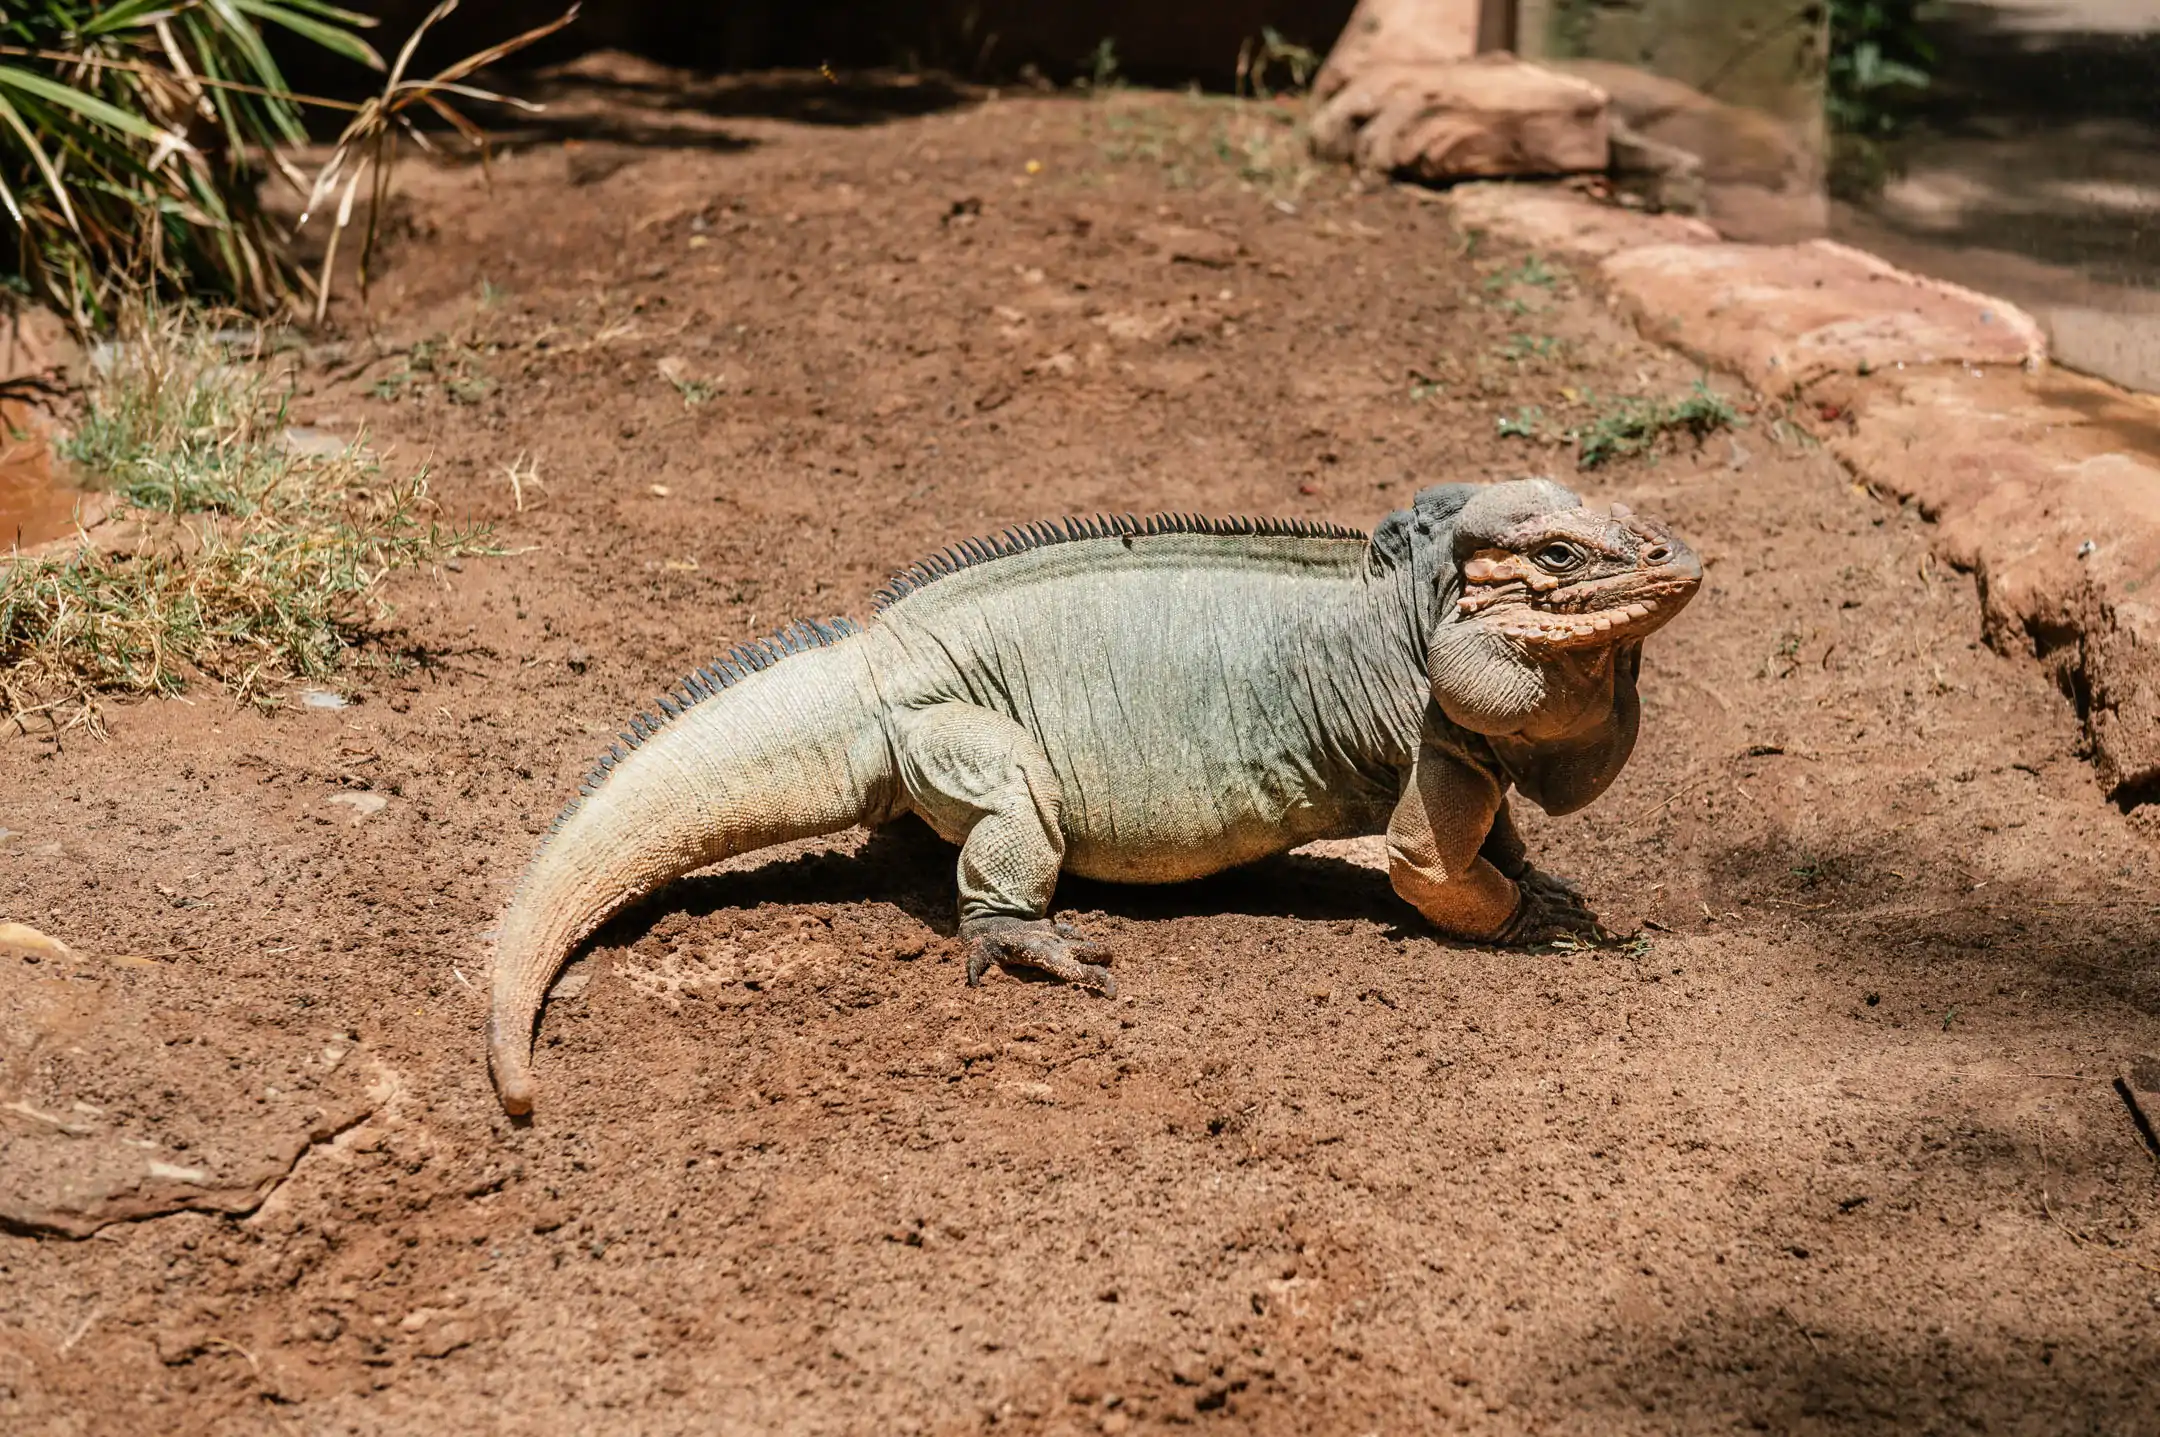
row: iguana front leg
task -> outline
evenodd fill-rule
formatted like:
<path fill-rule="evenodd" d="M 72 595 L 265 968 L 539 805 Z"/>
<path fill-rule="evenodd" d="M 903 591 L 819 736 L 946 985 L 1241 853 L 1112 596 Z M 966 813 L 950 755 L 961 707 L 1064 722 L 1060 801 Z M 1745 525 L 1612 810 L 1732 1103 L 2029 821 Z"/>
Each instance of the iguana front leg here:
<path fill-rule="evenodd" d="M 1023 727 L 1004 715 L 955 701 L 904 711 L 893 721 L 900 775 L 912 807 L 943 837 L 961 846 L 958 870 L 960 933 L 969 948 L 968 983 L 974 986 L 992 963 L 1040 972 L 1115 996 L 1104 950 L 1068 926 L 1045 918 L 1063 860 L 1062 789 L 1043 749 Z"/>
<path fill-rule="evenodd" d="M 1593 935 L 1601 930 L 1573 886 L 1535 870 L 1513 825 L 1500 784 L 1481 769 L 1426 748 L 1420 755 L 1392 816 L 1387 837 L 1391 880 L 1396 891 L 1440 931 L 1477 941 L 1516 944 L 1546 943 L 1564 934 Z"/>
<path fill-rule="evenodd" d="M 1588 906 L 1580 889 L 1566 878 L 1539 869 L 1530 862 L 1526 846 L 1513 823 L 1509 803 L 1503 797 L 1479 854 L 1527 893 L 1526 908 L 1543 912 L 1557 932 L 1603 936 L 1605 931 Z"/>

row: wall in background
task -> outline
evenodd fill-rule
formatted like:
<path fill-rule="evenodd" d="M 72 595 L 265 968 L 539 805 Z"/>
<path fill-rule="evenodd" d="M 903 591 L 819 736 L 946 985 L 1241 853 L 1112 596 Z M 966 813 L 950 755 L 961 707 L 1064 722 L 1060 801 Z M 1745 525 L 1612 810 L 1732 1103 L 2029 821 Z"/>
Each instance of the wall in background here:
<path fill-rule="evenodd" d="M 549 64 L 597 49 L 620 49 L 666 64 L 692 69 L 920 66 L 991 79 L 1013 76 L 1026 64 L 1057 80 L 1087 73 L 1100 41 L 1111 39 L 1123 75 L 1153 84 L 1230 86 L 1240 44 L 1270 26 L 1287 38 L 1325 52 L 1346 22 L 1354 0 L 1093 0 L 1089 3 L 1031 3 L 1027 0 L 736 0 L 706 6 L 654 0 L 589 0 L 577 23 L 530 53 L 529 64 Z M 447 61 L 561 14 L 568 0 L 469 0 L 433 32 L 419 59 L 423 66 Z M 383 35 L 402 37 L 432 8 L 432 0 L 380 0 L 359 7 L 381 18 Z"/>

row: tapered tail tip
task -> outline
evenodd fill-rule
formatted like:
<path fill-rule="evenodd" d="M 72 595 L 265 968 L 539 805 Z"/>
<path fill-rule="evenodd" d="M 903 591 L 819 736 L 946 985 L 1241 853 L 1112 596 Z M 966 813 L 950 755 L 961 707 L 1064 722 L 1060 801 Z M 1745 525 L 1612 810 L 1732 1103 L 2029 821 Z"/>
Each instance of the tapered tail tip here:
<path fill-rule="evenodd" d="M 529 1115 L 533 1108 L 533 1086 L 529 1078 L 521 1077 L 509 1079 L 498 1077 L 496 1083 L 499 1099 L 504 1110 L 509 1116 L 520 1117 Z"/>
<path fill-rule="evenodd" d="M 535 1088 L 528 1058 L 519 1052 L 515 1043 L 506 1043 L 499 1033 L 492 1033 L 488 1063 L 501 1106 L 509 1116 L 520 1117 L 531 1114 Z"/>

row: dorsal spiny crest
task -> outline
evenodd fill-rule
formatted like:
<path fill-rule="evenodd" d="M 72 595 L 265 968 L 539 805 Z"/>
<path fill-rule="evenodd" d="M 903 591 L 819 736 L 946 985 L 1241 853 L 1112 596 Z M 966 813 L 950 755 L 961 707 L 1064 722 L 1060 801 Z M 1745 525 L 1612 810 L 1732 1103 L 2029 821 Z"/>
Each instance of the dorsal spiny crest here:
<path fill-rule="evenodd" d="M 891 576 L 872 598 L 873 613 L 882 612 L 919 589 L 961 570 L 1056 544 L 1094 539 L 1149 537 L 1184 534 L 1242 537 L 1287 537 L 1366 542 L 1368 536 L 1362 531 L 1324 521 L 1240 516 L 1209 518 L 1193 513 L 1071 516 L 1016 525 L 993 536 L 976 537 L 937 551 Z"/>

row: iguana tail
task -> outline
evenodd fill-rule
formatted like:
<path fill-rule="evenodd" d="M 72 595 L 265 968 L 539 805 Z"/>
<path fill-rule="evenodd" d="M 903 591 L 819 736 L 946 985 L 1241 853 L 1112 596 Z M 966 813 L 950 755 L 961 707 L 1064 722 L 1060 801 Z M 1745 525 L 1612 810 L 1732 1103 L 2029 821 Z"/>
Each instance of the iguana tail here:
<path fill-rule="evenodd" d="M 531 1050 L 539 1008 L 557 970 L 577 945 L 625 905 L 701 867 L 772 844 L 844 830 L 866 819 L 891 786 L 891 764 L 856 626 L 840 620 L 795 627 L 771 639 L 741 648 L 694 674 L 660 703 L 665 719 L 641 715 L 587 778 L 541 844 L 500 923 L 493 965 L 488 1044 L 491 1071 L 502 1105 L 513 1116 L 532 1110 Z"/>

